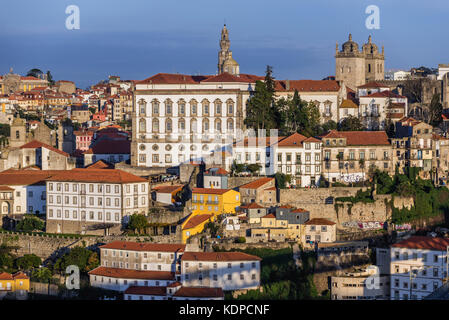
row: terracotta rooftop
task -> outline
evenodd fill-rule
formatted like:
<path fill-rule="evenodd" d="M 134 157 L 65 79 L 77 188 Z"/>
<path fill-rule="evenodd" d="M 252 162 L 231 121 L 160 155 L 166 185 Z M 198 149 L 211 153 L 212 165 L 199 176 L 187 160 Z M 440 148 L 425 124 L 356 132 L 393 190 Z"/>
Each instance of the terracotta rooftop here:
<path fill-rule="evenodd" d="M 231 190 L 232 189 L 222 189 L 204 188 L 192 188 L 192 195 L 193 193 L 200 194 L 216 194 L 220 195 L 225 193 Z"/>
<path fill-rule="evenodd" d="M 277 138 L 275 137 L 252 137 L 246 138 L 243 140 L 238 141 L 233 143 L 234 148 L 235 147 L 248 147 L 265 146 L 269 146 L 278 142 L 285 138 L 285 136 L 278 136 Z"/>
<path fill-rule="evenodd" d="M 29 279 L 29 277 L 24 273 L 20 271 L 12 275 L 14 279 Z"/>
<path fill-rule="evenodd" d="M 245 209 L 257 209 L 266 208 L 262 206 L 261 206 L 254 202 L 251 203 L 246 205 L 240 206 L 240 208 Z"/>
<path fill-rule="evenodd" d="M 262 218 L 271 219 L 275 219 L 276 217 L 273 213 L 269 213 L 271 214 L 268 214 L 262 217 Z"/>
<path fill-rule="evenodd" d="M 213 215 L 209 214 L 199 214 L 201 215 L 196 215 L 192 217 L 189 218 L 186 223 L 183 227 L 184 230 L 193 228 L 210 219 Z"/>
<path fill-rule="evenodd" d="M 0 272 L 0 280 L 14 280 L 13 276 L 11 274 L 6 272 L 2 272 L 1 274 Z"/>
<path fill-rule="evenodd" d="M 181 287 L 181 288 L 177 290 L 173 296 L 178 297 L 188 297 L 205 298 L 209 298 L 207 297 L 213 298 L 224 297 L 224 294 L 222 288 L 197 287 Z"/>
<path fill-rule="evenodd" d="M 35 140 L 32 141 L 21 146 L 20 145 L 20 149 L 35 149 L 43 147 L 52 151 L 60 154 L 66 157 L 69 157 L 69 154 L 54 147 L 39 141 Z"/>
<path fill-rule="evenodd" d="M 115 278 L 136 279 L 159 280 L 175 280 L 175 273 L 166 271 L 145 271 L 128 269 L 105 267 L 101 266 L 96 268 L 88 273 L 90 275 L 95 275 Z"/>
<path fill-rule="evenodd" d="M 259 261 L 263 260 L 259 257 L 240 252 L 185 252 L 182 256 L 181 261 L 216 261 L 220 262 L 235 261 Z"/>
<path fill-rule="evenodd" d="M 0 185 L 6 186 L 17 185 L 45 185 L 45 180 L 51 177 L 56 174 L 61 172 L 57 170 L 20 170 L 11 169 L 0 172 Z"/>
<path fill-rule="evenodd" d="M 358 104 L 355 104 L 352 100 L 346 99 L 347 100 L 343 100 L 340 106 L 340 108 L 352 108 L 357 109 L 360 107 L 356 105 Z"/>
<path fill-rule="evenodd" d="M 98 160 L 98 161 L 94 163 L 87 166 L 86 169 L 92 170 L 93 169 L 113 169 L 114 167 L 113 165 L 103 160 Z"/>
<path fill-rule="evenodd" d="M 376 92 L 368 95 L 362 96 L 361 97 L 361 98 L 365 97 L 376 98 L 402 98 L 402 99 L 407 97 L 400 95 L 387 90 L 386 91 Z"/>
<path fill-rule="evenodd" d="M 216 168 L 211 168 L 206 171 L 205 170 L 205 174 L 222 175 L 228 175 L 228 172 L 224 169 L 220 167 Z"/>
<path fill-rule="evenodd" d="M 275 82 L 275 87 L 276 91 L 294 91 L 296 90 L 299 92 L 335 92 L 340 90 L 340 87 L 337 81 L 333 80 L 288 80 L 290 88 L 287 90 L 287 80 L 279 80 Z"/>
<path fill-rule="evenodd" d="M 385 131 L 340 131 L 332 130 L 327 133 L 321 136 L 321 138 L 346 138 L 346 143 L 349 147 L 349 145 L 390 145 L 389 140 L 388 142 L 388 137 Z"/>
<path fill-rule="evenodd" d="M 166 185 L 164 186 L 156 186 L 151 189 L 155 191 L 158 193 L 172 193 L 183 188 L 183 185 Z"/>
<path fill-rule="evenodd" d="M 135 251 L 158 252 L 183 252 L 185 249 L 185 244 L 173 244 L 151 243 L 145 243 L 126 241 L 114 241 L 107 244 L 100 246 L 100 248 L 105 249 L 111 249 L 122 250 Z"/>
<path fill-rule="evenodd" d="M 147 295 L 162 296 L 166 296 L 166 287 L 154 286 L 151 287 L 147 286 L 131 286 L 123 292 L 125 293 L 123 294 L 142 295 Z"/>
<path fill-rule="evenodd" d="M 93 182 L 116 183 L 128 183 L 149 182 L 146 179 L 139 177 L 127 172 L 117 169 L 103 170 L 105 169 L 88 169 L 76 168 L 71 170 L 61 170 L 59 174 L 55 174 L 50 178 L 46 180 L 50 181 L 85 182 Z"/>
<path fill-rule="evenodd" d="M 238 188 L 240 189 L 257 189 L 272 181 L 274 181 L 274 178 L 266 177 L 262 178 L 260 178 L 256 180 L 249 183 L 243 185 Z"/>
<path fill-rule="evenodd" d="M 400 248 L 419 249 L 431 250 L 446 251 L 447 246 L 449 246 L 449 238 L 430 237 L 424 236 L 412 236 L 412 237 L 394 244 L 393 243 L 392 247 Z"/>
<path fill-rule="evenodd" d="M 179 74 L 159 73 L 155 75 L 143 80 L 135 82 L 138 84 L 199 84 L 203 82 L 207 83 L 210 82 L 236 82 L 253 83 L 258 80 L 263 80 L 264 77 L 254 75 L 244 74 L 240 74 L 239 76 L 235 76 L 228 73 L 224 73 L 217 75 L 187 75 Z"/>
<path fill-rule="evenodd" d="M 313 218 L 304 223 L 306 225 L 335 225 L 336 223 L 324 218 Z"/>
<path fill-rule="evenodd" d="M 287 147 L 298 146 L 302 146 L 303 141 L 304 141 L 308 138 L 298 133 L 295 133 L 279 141 L 277 145 L 279 147 Z"/>

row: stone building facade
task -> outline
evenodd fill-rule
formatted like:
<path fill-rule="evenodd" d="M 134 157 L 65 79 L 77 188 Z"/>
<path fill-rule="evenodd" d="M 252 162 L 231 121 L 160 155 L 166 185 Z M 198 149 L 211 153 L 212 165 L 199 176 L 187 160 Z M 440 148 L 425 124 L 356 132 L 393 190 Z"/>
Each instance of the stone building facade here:
<path fill-rule="evenodd" d="M 361 52 L 359 49 L 359 45 L 353 41 L 351 33 L 349 36 L 349 40 L 342 45 L 342 50 L 340 50 L 337 42 L 335 55 L 336 61 L 336 81 L 343 81 L 346 86 L 354 90 L 359 86 L 363 85 L 367 82 L 385 79 L 384 78 L 384 61 L 385 59 L 383 46 L 380 53 L 377 46 L 372 41 L 371 35 L 369 37 L 368 42 L 363 45 Z"/>

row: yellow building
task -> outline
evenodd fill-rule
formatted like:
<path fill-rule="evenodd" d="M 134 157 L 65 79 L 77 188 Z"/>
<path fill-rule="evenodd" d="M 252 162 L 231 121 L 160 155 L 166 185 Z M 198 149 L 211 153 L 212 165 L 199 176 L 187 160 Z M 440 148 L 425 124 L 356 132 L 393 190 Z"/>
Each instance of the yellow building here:
<path fill-rule="evenodd" d="M 192 188 L 192 210 L 194 214 L 211 214 L 215 216 L 221 214 L 228 213 L 235 214 L 237 208 L 241 205 L 240 192 L 230 189 L 220 189 L 198 188 Z"/>
<path fill-rule="evenodd" d="M 191 213 L 187 218 L 181 225 L 182 229 L 182 243 L 184 244 L 186 243 L 188 238 L 196 234 L 201 233 L 204 229 L 204 227 L 207 223 L 215 220 L 215 216 L 211 214 L 199 214 Z"/>
<path fill-rule="evenodd" d="M 3 272 L 4 273 L 0 273 L 0 292 L 4 291 L 13 292 L 21 290 L 27 291 L 28 292 L 30 288 L 30 284 L 29 277 L 24 274 L 23 272 L 18 272 L 14 274 Z"/>

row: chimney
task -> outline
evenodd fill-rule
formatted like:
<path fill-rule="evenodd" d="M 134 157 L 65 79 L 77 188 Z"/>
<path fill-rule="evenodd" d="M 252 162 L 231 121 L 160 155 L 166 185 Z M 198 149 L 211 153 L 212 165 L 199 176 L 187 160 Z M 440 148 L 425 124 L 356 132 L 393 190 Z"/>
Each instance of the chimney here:
<path fill-rule="evenodd" d="M 290 89 L 290 80 L 286 80 L 286 90 L 289 91 Z"/>

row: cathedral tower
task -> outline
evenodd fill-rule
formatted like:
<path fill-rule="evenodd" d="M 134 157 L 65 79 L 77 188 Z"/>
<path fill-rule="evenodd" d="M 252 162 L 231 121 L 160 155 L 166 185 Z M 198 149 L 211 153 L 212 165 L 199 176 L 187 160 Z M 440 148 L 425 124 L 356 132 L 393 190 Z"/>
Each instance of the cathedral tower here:
<path fill-rule="evenodd" d="M 218 54 L 218 74 L 226 72 L 235 75 L 239 75 L 239 65 L 232 57 L 232 51 L 230 51 L 230 43 L 228 30 L 225 24 L 222 30 L 221 35 L 220 46 L 220 50 Z"/>

